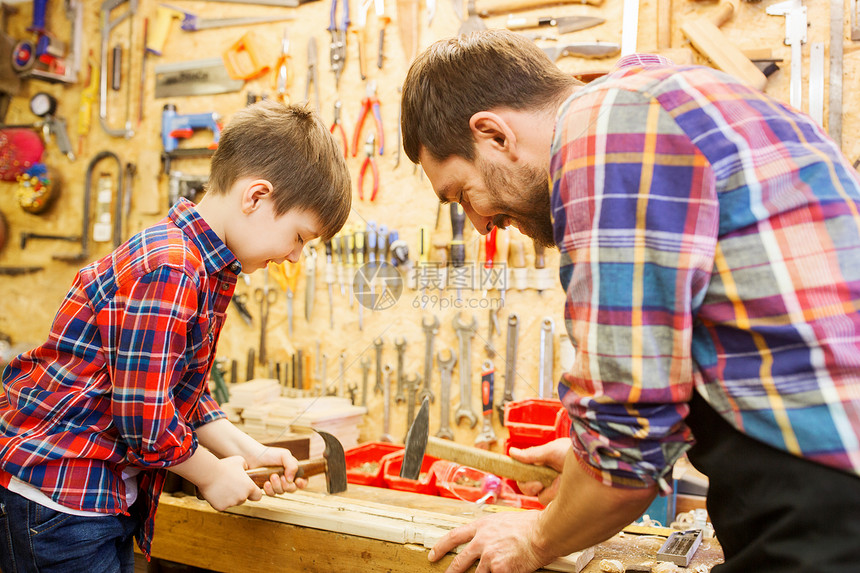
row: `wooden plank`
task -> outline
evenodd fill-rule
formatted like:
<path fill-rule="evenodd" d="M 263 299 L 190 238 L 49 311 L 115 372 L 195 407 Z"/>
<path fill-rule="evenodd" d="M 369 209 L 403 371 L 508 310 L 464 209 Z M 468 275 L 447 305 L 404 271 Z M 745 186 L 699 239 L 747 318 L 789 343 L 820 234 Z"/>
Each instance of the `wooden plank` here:
<path fill-rule="evenodd" d="M 708 59 L 715 68 L 730 74 L 759 90 L 763 90 L 767 82 L 767 78 L 736 46 L 729 41 L 717 26 L 729 19 L 734 11 L 734 7 L 731 2 L 724 2 L 720 8 L 714 20 L 704 17 L 698 18 L 685 22 L 682 26 L 682 31 L 694 47 Z"/>
<path fill-rule="evenodd" d="M 153 557 L 205 568 L 220 572 L 267 573 L 274 570 L 289 572 L 363 572 L 374 570 L 427 572 L 444 570 L 455 556 L 448 555 L 435 565 L 427 560 L 428 549 L 448 529 L 426 525 L 411 527 L 407 512 L 402 515 L 401 525 L 406 525 L 400 535 L 407 540 L 411 537 L 417 541 L 396 542 L 370 538 L 343 532 L 288 523 L 297 507 L 302 514 L 296 517 L 297 522 L 307 518 L 296 499 L 286 504 L 284 498 L 268 498 L 266 503 L 249 502 L 227 512 L 216 512 L 207 503 L 190 496 L 162 496 L 156 521 L 156 532 L 152 553 Z M 580 572 L 593 557 L 595 549 L 591 548 L 560 561 L 550 570 Z M 379 531 L 380 519 L 364 514 L 366 528 Z M 344 509 L 335 519 L 347 524 L 343 529 L 350 529 L 350 509 Z M 316 505 L 320 514 L 334 513 L 331 509 Z M 390 534 L 395 530 L 391 528 L 386 531 Z"/>
<path fill-rule="evenodd" d="M 229 509 L 227 512 L 282 523 L 385 542 L 418 545 L 428 550 L 448 531 L 473 520 L 463 517 L 458 517 L 423 511 L 343 498 L 339 496 L 319 496 L 307 491 L 275 497 L 265 497 L 259 502 L 249 502 Z M 579 573 L 593 556 L 593 547 L 557 560 L 548 566 L 546 570 Z"/>

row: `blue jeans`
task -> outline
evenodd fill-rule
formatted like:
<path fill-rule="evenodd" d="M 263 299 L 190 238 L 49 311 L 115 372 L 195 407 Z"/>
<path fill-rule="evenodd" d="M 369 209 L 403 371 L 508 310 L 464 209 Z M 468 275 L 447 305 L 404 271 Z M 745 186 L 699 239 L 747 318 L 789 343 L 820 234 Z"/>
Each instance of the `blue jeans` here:
<path fill-rule="evenodd" d="M 138 525 L 133 517 L 122 515 L 87 517 L 77 516 L 55 511 L 0 487 L 0 569 L 4 573 L 117 573 L 134 573 L 133 537 Z"/>

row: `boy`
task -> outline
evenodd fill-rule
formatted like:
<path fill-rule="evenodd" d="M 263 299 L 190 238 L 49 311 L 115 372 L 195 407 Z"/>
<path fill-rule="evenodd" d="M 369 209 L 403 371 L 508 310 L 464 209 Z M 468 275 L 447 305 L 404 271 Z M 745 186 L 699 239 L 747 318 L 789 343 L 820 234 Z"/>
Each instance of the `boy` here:
<path fill-rule="evenodd" d="M 221 329 L 240 270 L 249 273 L 266 266 L 267 262 L 298 261 L 304 243 L 317 237 L 329 240 L 345 223 L 351 206 L 350 179 L 342 154 L 320 117 L 304 108 L 265 101 L 238 112 L 223 133 L 212 160 L 208 192 L 196 207 L 182 198 L 163 221 L 133 237 L 108 256 L 81 269 L 60 308 L 45 344 L 12 360 L 2 377 L 6 395 L 0 399 L 0 567 L 4 572 L 29 571 L 133 571 L 132 535 L 149 558 L 155 512 L 167 468 L 195 484 L 204 498 L 218 511 L 262 496 L 244 469 L 266 465 L 284 465 L 285 475 L 264 484 L 265 493 L 272 495 L 305 486 L 304 480 L 293 480 L 298 464 L 287 449 L 265 447 L 229 423 L 205 387 Z"/>

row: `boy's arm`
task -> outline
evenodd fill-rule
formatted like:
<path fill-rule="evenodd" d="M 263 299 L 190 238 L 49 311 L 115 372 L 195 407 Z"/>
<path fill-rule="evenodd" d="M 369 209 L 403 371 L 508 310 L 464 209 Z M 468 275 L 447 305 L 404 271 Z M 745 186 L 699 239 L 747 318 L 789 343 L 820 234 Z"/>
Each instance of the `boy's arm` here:
<path fill-rule="evenodd" d="M 230 507 L 241 504 L 248 499 L 256 501 L 262 498 L 262 494 L 257 486 L 245 472 L 247 465 L 241 456 L 234 456 L 220 459 L 205 448 L 197 448 L 193 454 L 184 461 L 171 467 L 170 470 L 196 485 L 202 496 L 217 510 L 222 511 Z"/>
<path fill-rule="evenodd" d="M 199 443 L 219 457 L 240 456 L 245 460 L 248 468 L 253 468 L 263 466 L 284 466 L 284 475 L 276 480 L 274 476 L 263 486 L 266 493 L 270 495 L 274 493 L 293 492 L 298 487 L 303 487 L 307 484 L 305 479 L 295 480 L 295 475 L 298 468 L 298 462 L 288 449 L 265 446 L 237 428 L 228 419 L 219 419 L 198 427 L 196 431 Z"/>

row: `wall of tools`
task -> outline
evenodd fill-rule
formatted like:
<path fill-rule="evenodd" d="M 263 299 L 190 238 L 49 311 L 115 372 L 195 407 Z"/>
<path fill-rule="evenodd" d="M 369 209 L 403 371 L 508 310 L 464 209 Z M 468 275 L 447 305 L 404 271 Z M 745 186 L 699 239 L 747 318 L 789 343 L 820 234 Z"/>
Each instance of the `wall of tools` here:
<path fill-rule="evenodd" d="M 489 245 L 455 209 L 440 208 L 425 176 L 401 154 L 399 138 L 399 88 L 413 55 L 438 38 L 481 27 L 521 27 L 567 71 L 586 80 L 611 68 L 623 50 L 661 51 L 679 62 L 708 63 L 730 69 L 821 120 L 853 162 L 859 155 L 860 103 L 841 92 L 857 81 L 860 31 L 855 0 L 738 2 L 728 11 L 725 3 L 689 0 L 539 2 L 535 0 L 443 0 L 318 0 L 299 4 L 294 0 L 104 0 L 39 0 L 4 6 L 0 50 L 0 89 L 4 127 L 0 135 L 0 244 L 0 330 L 4 357 L 44 341 L 57 307 L 79 267 L 110 252 L 114 245 L 164 216 L 178 196 L 196 197 L 206 178 L 208 158 L 222 123 L 249 101 L 265 97 L 308 103 L 319 111 L 344 145 L 353 177 L 354 210 L 347 228 L 331 245 L 308 248 L 300 266 L 257 272 L 240 280 L 218 351 L 227 382 L 274 376 L 287 388 L 347 395 L 369 408 L 361 439 L 374 441 L 387 434 L 400 442 L 419 397 L 431 394 L 431 431 L 499 450 L 507 434 L 496 412 L 503 400 L 554 396 L 556 381 L 575 356 L 565 334 L 555 251 L 536 252 L 531 241 L 513 229 L 499 231 Z M 482 416 L 482 377 L 497 372 L 488 416 Z"/>

